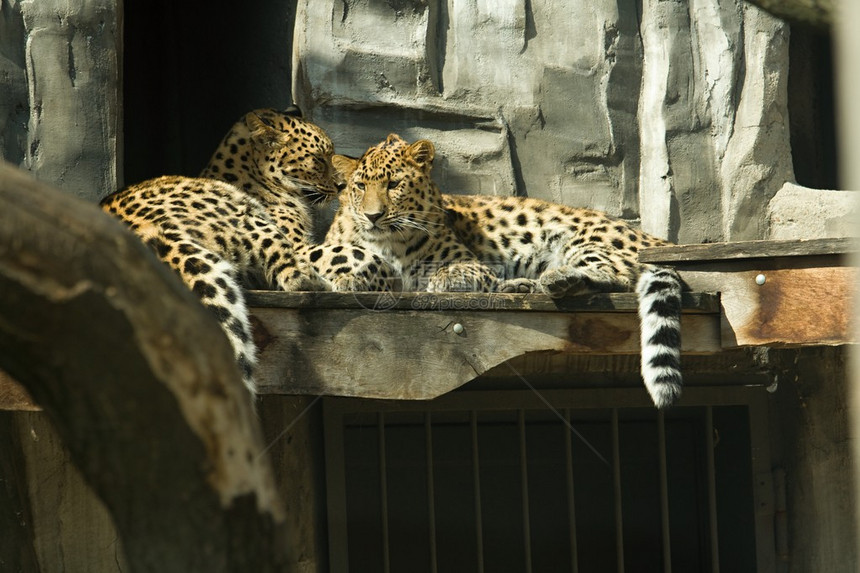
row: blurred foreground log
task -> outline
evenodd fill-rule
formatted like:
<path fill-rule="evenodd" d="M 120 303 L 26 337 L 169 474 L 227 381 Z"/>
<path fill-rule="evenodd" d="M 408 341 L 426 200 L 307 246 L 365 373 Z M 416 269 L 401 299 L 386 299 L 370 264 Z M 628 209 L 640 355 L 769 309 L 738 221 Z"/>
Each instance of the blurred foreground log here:
<path fill-rule="evenodd" d="M 286 561 L 283 509 L 277 496 L 255 416 L 227 343 L 216 323 L 194 296 L 125 228 L 93 206 L 36 181 L 13 167 L 0 165 L 0 368 L 20 382 L 51 420 L 85 479 L 111 512 L 132 571 L 281 571 Z"/>

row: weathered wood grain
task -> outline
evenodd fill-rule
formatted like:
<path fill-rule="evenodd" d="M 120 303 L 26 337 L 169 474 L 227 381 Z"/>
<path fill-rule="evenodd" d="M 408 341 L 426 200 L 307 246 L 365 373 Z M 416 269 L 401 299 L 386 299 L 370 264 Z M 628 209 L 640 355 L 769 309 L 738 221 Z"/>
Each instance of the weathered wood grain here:
<path fill-rule="evenodd" d="M 449 310 L 495 311 L 582 312 L 607 311 L 628 312 L 637 312 L 638 306 L 636 293 L 604 293 L 554 299 L 544 294 L 466 293 L 436 293 L 406 292 L 384 293 L 366 292 L 346 293 L 324 292 L 287 292 L 252 290 L 247 293 L 247 304 L 253 307 L 280 308 L 347 309 L 363 309 L 373 311 L 404 310 L 428 311 Z M 686 313 L 719 313 L 719 296 L 713 293 L 683 292 L 681 305 Z"/>
<path fill-rule="evenodd" d="M 638 315 L 631 313 L 605 312 L 572 313 L 542 312 L 430 311 L 396 310 L 375 313 L 362 309 L 290 309 L 254 308 L 255 326 L 261 357 L 257 378 L 263 393 L 294 393 L 396 399 L 430 399 L 457 388 L 506 360 L 534 351 L 552 351 L 569 353 L 634 354 L 639 352 Z M 689 313 L 682 317 L 683 351 L 689 353 L 719 352 L 719 315 Z M 462 326 L 462 332 L 456 333 L 455 325 Z"/>
<path fill-rule="evenodd" d="M 783 346 L 834 345 L 855 343 L 853 302 L 860 273 L 857 268 L 836 265 L 780 268 L 780 261 L 770 260 L 756 264 L 752 261 L 743 261 L 733 264 L 693 266 L 681 270 L 682 277 L 690 284 L 699 287 L 719 286 L 721 290 L 721 343 L 723 347 L 778 345 Z M 765 279 L 764 284 L 757 284 L 756 279 L 761 274 Z"/>
<path fill-rule="evenodd" d="M 842 254 L 857 252 L 860 248 L 860 238 L 845 238 L 798 240 L 773 240 L 675 245 L 643 249 L 640 253 L 640 261 L 650 263 L 674 263 L 693 262 L 700 263 L 709 261 L 802 256 Z"/>

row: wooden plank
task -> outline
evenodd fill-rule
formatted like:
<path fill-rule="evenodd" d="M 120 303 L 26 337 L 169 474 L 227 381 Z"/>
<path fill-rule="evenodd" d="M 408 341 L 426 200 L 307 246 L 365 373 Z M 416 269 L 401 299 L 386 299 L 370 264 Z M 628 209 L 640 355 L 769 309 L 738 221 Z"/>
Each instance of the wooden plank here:
<path fill-rule="evenodd" d="M 290 309 L 254 308 L 256 339 L 261 350 L 257 379 L 263 393 L 286 393 L 406 399 L 431 399 L 458 387 L 506 360 L 533 351 L 609 354 L 635 354 L 639 352 L 638 316 L 632 313 L 604 312 L 574 313 L 547 312 L 413 311 L 368 312 L 362 309 Z M 683 351 L 689 353 L 719 352 L 719 315 L 689 313 L 682 316 Z M 458 324 L 464 328 L 459 334 L 454 327 Z"/>
<path fill-rule="evenodd" d="M 391 397 L 429 397 L 457 387 L 509 358 L 534 351 L 598 354 L 635 354 L 639 352 L 637 306 L 635 293 L 594 294 L 556 300 L 542 294 L 460 293 L 357 293 L 248 291 L 247 301 L 255 317 L 257 342 L 262 351 L 258 375 L 264 393 L 305 393 L 358 396 Z M 718 338 L 717 315 L 720 308 L 718 294 L 689 292 L 683 294 L 685 352 L 717 352 Z M 38 409 L 13 379 L 0 373 L 0 409 L 23 410 Z M 359 342 L 379 338 L 378 345 L 387 351 L 373 353 L 376 364 L 363 374 L 343 375 L 366 357 L 366 352 L 353 355 Z M 464 336 L 452 336 L 451 327 L 465 316 L 476 318 Z M 392 384 L 383 379 L 395 373 L 409 383 Z M 300 364 L 289 381 L 283 379 L 290 364 Z M 435 338 L 426 333 L 446 327 L 448 332 Z M 310 333 L 302 324 L 312 320 L 315 326 Z"/>
<path fill-rule="evenodd" d="M 266 308 L 360 309 L 377 311 L 400 310 L 432 311 L 443 310 L 567 312 L 638 312 L 636 293 L 604 293 L 554 299 L 544 294 L 464 293 L 439 293 L 405 292 L 387 293 L 365 292 L 346 293 L 324 292 L 289 292 L 252 290 L 247 292 L 247 303 L 249 307 Z M 682 307 L 685 312 L 700 313 L 719 313 L 719 296 L 713 293 L 685 292 L 682 296 Z"/>
<path fill-rule="evenodd" d="M 677 263 L 693 261 L 699 262 L 707 261 L 798 256 L 841 254 L 860 252 L 860 238 L 837 238 L 827 239 L 760 241 L 675 245 L 643 249 L 640 253 L 640 261 L 650 263 Z"/>
<path fill-rule="evenodd" d="M 741 261 L 735 264 L 709 264 L 680 269 L 682 278 L 694 288 L 719 288 L 722 292 L 721 344 L 725 348 L 744 346 L 782 345 L 791 346 L 848 344 L 857 342 L 852 322 L 854 315 L 853 303 L 859 273 L 857 268 L 831 265 L 800 268 L 782 267 L 779 260 L 769 260 L 757 265 L 752 261 Z M 761 274 L 766 281 L 759 286 L 755 279 Z"/>

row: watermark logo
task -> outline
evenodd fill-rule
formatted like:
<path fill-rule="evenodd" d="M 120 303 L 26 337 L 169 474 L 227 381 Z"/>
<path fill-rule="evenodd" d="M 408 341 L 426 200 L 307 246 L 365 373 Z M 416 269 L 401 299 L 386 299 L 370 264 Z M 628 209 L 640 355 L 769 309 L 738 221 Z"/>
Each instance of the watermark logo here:
<path fill-rule="evenodd" d="M 505 308 L 504 301 L 495 293 L 469 293 L 473 295 L 466 297 L 451 293 L 421 293 L 411 299 L 409 306 L 412 310 L 463 311 L 498 310 Z"/>
<path fill-rule="evenodd" d="M 499 264 L 451 265 L 438 263 L 424 263 L 410 268 L 404 273 L 405 279 L 385 280 L 374 277 L 368 283 L 376 285 L 385 285 L 381 291 L 356 291 L 351 294 L 360 307 L 373 311 L 385 311 L 397 308 L 416 310 L 491 310 L 504 308 L 504 299 L 494 292 L 482 292 L 486 284 L 481 279 L 489 274 L 502 279 L 505 273 L 504 266 Z M 445 284 L 445 291 L 427 292 L 431 287 L 442 280 Z M 475 272 L 477 267 L 483 267 L 480 273 Z"/>

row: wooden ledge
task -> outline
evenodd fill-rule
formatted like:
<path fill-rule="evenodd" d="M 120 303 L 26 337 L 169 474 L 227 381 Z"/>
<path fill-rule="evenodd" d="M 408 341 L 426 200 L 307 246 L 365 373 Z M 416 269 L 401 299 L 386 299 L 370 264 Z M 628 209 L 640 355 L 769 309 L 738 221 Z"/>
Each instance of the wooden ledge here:
<path fill-rule="evenodd" d="M 860 238 L 838 238 L 834 239 L 763 241 L 668 246 L 642 250 L 639 257 L 644 262 L 668 264 L 676 268 L 693 291 L 720 291 L 722 304 L 721 344 L 724 349 L 745 346 L 790 346 L 850 344 L 856 342 L 853 321 L 855 315 L 853 304 L 859 275 L 857 268 L 849 266 L 848 254 L 860 251 Z"/>
<path fill-rule="evenodd" d="M 287 293 L 255 291 L 248 294 L 260 356 L 257 378 L 262 393 L 288 393 L 394 399 L 431 399 L 455 389 L 512 358 L 534 352 L 607 355 L 639 353 L 639 321 L 635 295 L 626 293 L 583 296 L 556 301 L 544 295 L 460 293 L 455 294 L 405 293 L 388 296 L 377 293 Z M 705 293 L 686 293 L 683 299 L 682 335 L 684 353 L 707 354 L 719 352 L 719 296 Z"/>
<path fill-rule="evenodd" d="M 736 261 L 743 259 L 767 259 L 783 257 L 799 257 L 841 255 L 860 251 L 860 238 L 841 238 L 796 240 L 768 240 L 676 245 L 643 249 L 639 258 L 641 262 L 674 264 L 697 263 L 729 260 Z"/>
<path fill-rule="evenodd" d="M 508 311 L 561 312 L 638 312 L 636 293 L 595 294 L 559 299 L 555 299 L 543 294 L 464 293 L 437 293 L 415 292 L 389 293 L 366 292 L 346 293 L 324 292 L 288 292 L 254 290 L 246 292 L 246 300 L 249 307 L 268 308 L 358 309 L 380 311 L 395 310 L 435 311 L 440 310 Z M 685 292 L 682 296 L 683 313 L 718 313 L 720 309 L 719 295 L 713 293 Z"/>

